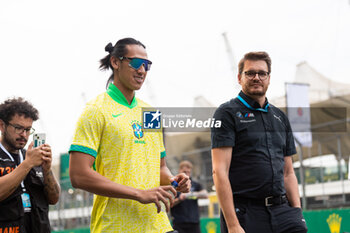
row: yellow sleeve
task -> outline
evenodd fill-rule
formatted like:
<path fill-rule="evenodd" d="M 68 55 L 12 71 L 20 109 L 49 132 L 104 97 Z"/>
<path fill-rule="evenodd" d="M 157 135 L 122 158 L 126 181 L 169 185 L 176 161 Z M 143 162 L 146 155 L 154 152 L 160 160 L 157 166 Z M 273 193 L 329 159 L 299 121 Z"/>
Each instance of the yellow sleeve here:
<path fill-rule="evenodd" d="M 92 105 L 87 105 L 80 117 L 77 123 L 72 143 L 70 147 L 69 152 L 73 151 L 77 151 L 91 155 L 96 158 L 105 122 L 104 116 L 101 112 L 96 106 Z"/>
<path fill-rule="evenodd" d="M 160 145 L 159 143 L 160 147 L 160 154 L 161 158 L 164 158 L 166 156 L 166 152 L 165 150 L 163 136 L 163 132 L 159 132 L 158 135 L 159 133 L 159 137 L 160 143 L 159 141 Z"/>

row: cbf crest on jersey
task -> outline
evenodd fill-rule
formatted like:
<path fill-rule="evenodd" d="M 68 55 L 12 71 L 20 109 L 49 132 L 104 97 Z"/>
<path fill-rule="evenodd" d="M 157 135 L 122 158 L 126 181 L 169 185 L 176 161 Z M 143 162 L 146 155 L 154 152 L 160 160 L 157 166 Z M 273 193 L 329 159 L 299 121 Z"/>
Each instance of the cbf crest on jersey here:
<path fill-rule="evenodd" d="M 137 122 L 133 122 L 132 125 L 134 136 L 138 139 L 142 138 L 144 135 L 144 131 L 143 133 L 142 126 Z"/>

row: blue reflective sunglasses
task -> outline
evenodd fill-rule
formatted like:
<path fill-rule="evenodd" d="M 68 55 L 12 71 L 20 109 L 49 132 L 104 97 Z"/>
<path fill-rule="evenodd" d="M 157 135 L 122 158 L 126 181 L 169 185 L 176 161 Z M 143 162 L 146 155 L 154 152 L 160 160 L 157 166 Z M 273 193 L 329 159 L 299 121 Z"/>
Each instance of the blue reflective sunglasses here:
<path fill-rule="evenodd" d="M 119 57 L 120 61 L 121 60 L 125 59 L 130 60 L 129 65 L 132 68 L 136 70 L 138 70 L 144 63 L 145 71 L 149 71 L 151 66 L 152 62 L 146 59 L 136 58 L 125 57 L 123 56 L 124 57 Z"/>

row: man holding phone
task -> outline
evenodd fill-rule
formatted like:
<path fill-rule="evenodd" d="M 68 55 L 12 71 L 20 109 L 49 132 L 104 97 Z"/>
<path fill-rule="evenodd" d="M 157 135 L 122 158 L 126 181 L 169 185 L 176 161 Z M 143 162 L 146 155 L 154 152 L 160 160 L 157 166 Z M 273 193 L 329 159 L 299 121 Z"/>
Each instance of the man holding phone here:
<path fill-rule="evenodd" d="M 38 111 L 30 103 L 19 97 L 7 100 L 0 104 L 0 131 L 1 129 L 0 149 L 0 232 L 39 233 L 43 233 L 50 232 L 50 225 L 48 217 L 48 204 L 56 204 L 59 198 L 60 187 L 53 174 L 51 168 L 52 156 L 51 147 L 47 144 L 43 144 L 33 148 L 33 141 L 29 146 L 27 151 L 23 149 L 28 141 L 29 135 L 34 134 L 33 122 L 38 119 Z"/>

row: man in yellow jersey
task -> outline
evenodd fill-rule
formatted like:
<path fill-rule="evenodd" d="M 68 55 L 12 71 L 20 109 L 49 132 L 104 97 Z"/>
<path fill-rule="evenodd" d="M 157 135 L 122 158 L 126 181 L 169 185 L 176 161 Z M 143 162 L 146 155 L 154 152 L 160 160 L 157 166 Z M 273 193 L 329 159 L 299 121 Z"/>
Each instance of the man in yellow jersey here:
<path fill-rule="evenodd" d="M 91 232 L 119 232 L 123 233 L 132 232 L 150 232 L 160 233 L 171 232 L 172 228 L 165 212 L 160 211 L 163 202 L 168 212 L 173 202 L 171 192 L 176 196 L 176 190 L 169 184 L 174 180 L 178 182 L 177 192 L 189 192 L 191 184 L 188 176 L 183 173 L 173 176 L 167 167 L 165 161 L 165 151 L 161 132 L 144 132 L 142 128 L 142 107 L 150 107 L 146 103 L 135 97 L 135 91 L 141 88 L 152 62 L 148 60 L 145 46 L 140 42 L 132 38 L 125 38 L 118 41 L 114 47 L 110 42 L 105 49 L 109 54 L 101 60 L 100 69 L 111 69 L 113 72 L 107 83 L 107 91 L 88 103 L 77 123 L 76 130 L 70 150 L 70 176 L 73 187 L 89 191 L 95 194 L 91 220 Z"/>

